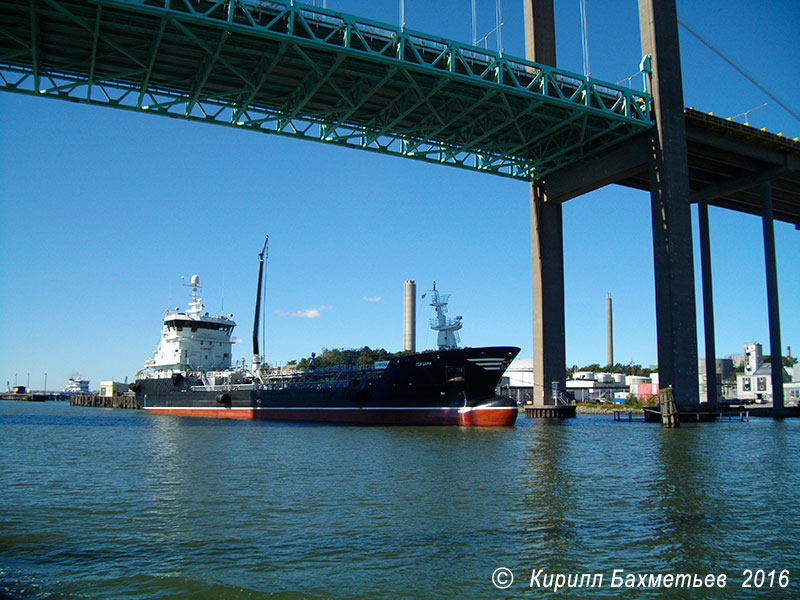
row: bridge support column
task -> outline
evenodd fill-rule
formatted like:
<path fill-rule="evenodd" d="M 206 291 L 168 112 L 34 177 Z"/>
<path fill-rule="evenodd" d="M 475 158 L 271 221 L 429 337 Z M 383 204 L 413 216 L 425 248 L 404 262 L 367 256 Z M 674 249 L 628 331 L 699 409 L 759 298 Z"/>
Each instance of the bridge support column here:
<path fill-rule="evenodd" d="M 767 289 L 767 297 L 770 343 L 773 410 L 777 417 L 784 408 L 783 379 L 783 367 L 781 349 L 780 324 L 776 259 L 773 220 L 771 185 L 769 181 L 765 181 L 760 184 L 762 207 L 762 220 L 765 254 Z"/>
<path fill-rule="evenodd" d="M 533 348 L 534 370 L 533 409 L 525 412 L 530 416 L 545 417 L 575 417 L 574 407 L 557 406 L 553 392 L 557 385 L 559 393 L 564 391 L 566 370 L 565 343 L 562 207 L 560 202 L 549 200 L 542 182 L 536 180 L 531 183 L 530 196 L 533 310 Z M 553 0 L 524 0 L 524 7 L 526 59 L 551 66 L 556 66 L 554 14 Z"/>
<path fill-rule="evenodd" d="M 555 42 L 554 12 L 553 0 L 524 0 L 525 49 L 526 59 L 554 67 L 556 66 Z"/>
<path fill-rule="evenodd" d="M 541 182 L 535 181 L 531 183 L 530 196 L 533 322 L 533 342 L 534 382 L 533 399 L 534 407 L 556 405 L 553 391 L 555 384 L 562 393 L 565 387 L 565 331 L 562 208 L 560 203 L 548 201 Z"/>
<path fill-rule="evenodd" d="M 643 54 L 652 56 L 651 91 L 656 125 L 651 142 L 650 170 L 653 234 L 659 380 L 662 388 L 672 386 L 678 410 L 699 410 L 696 318 L 688 162 L 675 0 L 639 0 L 640 29 Z"/>
<path fill-rule="evenodd" d="M 699 239 L 700 243 L 702 289 L 703 297 L 704 329 L 707 401 L 704 409 L 711 411 L 716 411 L 718 407 L 718 398 L 715 347 L 715 335 L 712 281 L 710 239 L 708 217 L 708 202 L 704 199 L 698 202 Z"/>

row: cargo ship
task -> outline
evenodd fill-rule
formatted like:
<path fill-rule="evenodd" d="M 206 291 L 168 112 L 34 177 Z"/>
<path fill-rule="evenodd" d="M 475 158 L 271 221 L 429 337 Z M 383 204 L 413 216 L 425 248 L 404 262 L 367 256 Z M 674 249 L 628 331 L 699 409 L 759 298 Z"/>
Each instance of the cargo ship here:
<path fill-rule="evenodd" d="M 201 287 L 196 274 L 190 279 L 191 299 L 187 311 L 166 310 L 159 345 L 131 385 L 139 405 L 151 413 L 237 418 L 363 424 L 410 425 L 513 426 L 517 418 L 518 407 L 511 398 L 495 396 L 495 390 L 502 375 L 521 349 L 511 346 L 459 348 L 457 331 L 462 327 L 461 317 L 451 319 L 446 316 L 449 297 L 433 289 L 431 304 L 436 311 L 430 325 L 438 334 L 438 349 L 401 355 L 366 365 L 346 364 L 330 367 L 315 367 L 314 354 L 306 368 L 268 366 L 259 353 L 258 333 L 264 260 L 268 238 L 259 256 L 257 296 L 253 330 L 253 360 L 251 365 L 233 365 L 231 351 L 235 323 L 232 315 L 208 315 L 198 294 Z"/>

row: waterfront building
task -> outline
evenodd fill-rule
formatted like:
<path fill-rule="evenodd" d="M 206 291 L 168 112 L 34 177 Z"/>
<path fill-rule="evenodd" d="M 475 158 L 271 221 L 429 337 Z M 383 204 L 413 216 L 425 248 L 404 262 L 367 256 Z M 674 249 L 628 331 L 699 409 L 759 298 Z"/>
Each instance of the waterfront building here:
<path fill-rule="evenodd" d="M 119 382 L 109 381 L 101 381 L 100 384 L 99 396 L 104 397 L 110 397 L 119 396 L 132 393 L 129 388 L 128 384 Z"/>
<path fill-rule="evenodd" d="M 611 402 L 615 398 L 623 400 L 630 392 L 630 386 L 625 375 L 614 373 L 597 373 L 589 371 L 574 372 L 573 378 L 566 381 L 566 387 L 569 394 L 576 402 Z"/>
<path fill-rule="evenodd" d="M 761 343 L 752 343 L 744 346 L 743 354 L 715 360 L 718 391 L 717 397 L 721 399 L 736 399 L 747 402 L 768 403 L 772 401 L 771 364 L 763 361 L 763 352 Z M 649 377 L 624 375 L 615 373 L 598 373 L 591 371 L 577 371 L 566 383 L 566 395 L 569 400 L 584 403 L 613 401 L 622 402 L 630 393 L 643 402 L 657 400 L 659 392 L 658 372 L 651 373 Z M 533 389 L 533 358 L 522 358 L 512 362 L 502 378 L 498 393 L 516 399 L 520 405 L 531 401 Z M 800 363 L 795 362 L 792 368 L 784 369 L 784 397 L 787 406 L 800 405 Z M 700 402 L 707 402 L 706 359 L 700 359 L 698 363 Z M 736 367 L 745 369 L 743 373 L 736 373 L 734 382 L 734 371 Z"/>
<path fill-rule="evenodd" d="M 738 400 L 757 403 L 771 403 L 773 394 L 772 383 L 772 364 L 763 362 L 762 344 L 758 343 L 751 343 L 744 346 L 744 372 L 737 374 L 737 389 L 736 396 Z M 786 383 L 792 383 L 792 377 L 781 364 L 779 368 L 783 369 L 783 375 L 785 398 L 796 402 L 798 398 L 793 386 L 789 385 L 788 396 L 786 392 Z"/>
<path fill-rule="evenodd" d="M 621 403 L 631 392 L 641 398 L 658 395 L 658 373 L 654 373 L 649 377 L 628 376 L 618 373 L 597 373 L 590 371 L 575 372 L 573 378 L 566 381 L 566 399 L 571 402 L 590 403 L 610 402 L 615 400 Z M 498 394 L 512 397 L 520 404 L 531 403 L 533 396 L 533 358 L 523 358 L 513 361 L 505 372 L 498 388 Z"/>
<path fill-rule="evenodd" d="M 533 358 L 523 358 L 512 361 L 506 370 L 500 382 L 498 389 L 498 394 L 511 397 L 520 405 L 533 403 Z"/>

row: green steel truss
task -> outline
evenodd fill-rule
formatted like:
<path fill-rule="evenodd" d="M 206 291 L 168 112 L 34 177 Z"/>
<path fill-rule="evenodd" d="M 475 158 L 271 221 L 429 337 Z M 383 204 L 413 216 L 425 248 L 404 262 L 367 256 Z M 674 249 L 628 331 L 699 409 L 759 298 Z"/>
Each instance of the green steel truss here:
<path fill-rule="evenodd" d="M 479 48 L 295 2 L 224 0 L 0 0 L 0 90 L 109 106 L 320 141 L 528 180 L 576 162 L 652 126 L 647 94 Z"/>

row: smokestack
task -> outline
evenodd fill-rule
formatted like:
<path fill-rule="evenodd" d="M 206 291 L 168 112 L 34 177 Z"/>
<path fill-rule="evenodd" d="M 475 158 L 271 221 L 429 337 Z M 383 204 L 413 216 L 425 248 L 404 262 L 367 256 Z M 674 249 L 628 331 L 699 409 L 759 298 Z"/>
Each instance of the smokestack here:
<path fill-rule="evenodd" d="M 414 280 L 406 280 L 404 284 L 404 340 L 403 347 L 404 351 L 416 352 L 416 285 Z"/>
<path fill-rule="evenodd" d="M 613 350 L 613 331 L 612 308 L 612 303 L 611 294 L 607 292 L 606 305 L 607 333 L 607 356 L 609 365 L 614 365 Z"/>

